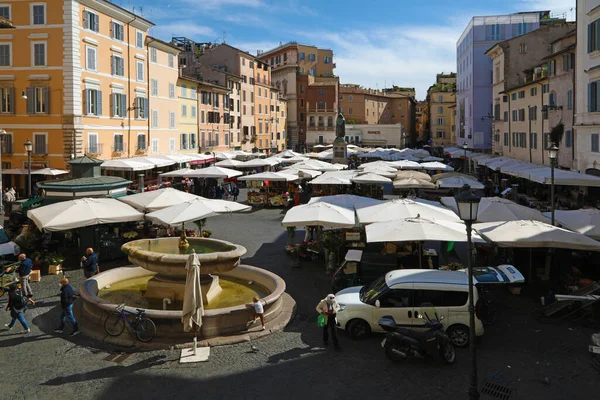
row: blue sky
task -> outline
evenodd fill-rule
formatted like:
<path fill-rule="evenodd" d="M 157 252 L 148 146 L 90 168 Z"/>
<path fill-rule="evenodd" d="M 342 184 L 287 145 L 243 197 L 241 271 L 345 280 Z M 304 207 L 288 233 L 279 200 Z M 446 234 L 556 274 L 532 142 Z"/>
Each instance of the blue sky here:
<path fill-rule="evenodd" d="M 436 73 L 455 71 L 455 44 L 470 18 L 475 15 L 489 15 L 538 10 L 551 10 L 557 13 L 565 13 L 569 21 L 575 18 L 575 0 L 487 0 L 483 1 L 465 0 L 377 0 L 373 1 L 353 0 L 171 0 L 112 0 L 117 4 L 135 11 L 156 24 L 150 34 L 168 41 L 174 36 L 185 36 L 195 41 L 223 41 L 256 55 L 258 49 L 267 50 L 277 46 L 281 42 L 295 41 L 333 49 L 336 72 L 342 83 L 354 83 L 373 88 L 382 88 L 391 84 L 416 87 L 418 99 L 424 99 L 428 86 L 434 83 Z"/>

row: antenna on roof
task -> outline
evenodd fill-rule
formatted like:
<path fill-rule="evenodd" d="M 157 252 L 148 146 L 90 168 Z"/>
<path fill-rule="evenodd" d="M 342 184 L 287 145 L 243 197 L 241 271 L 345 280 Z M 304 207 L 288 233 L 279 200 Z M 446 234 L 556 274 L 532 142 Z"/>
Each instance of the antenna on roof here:
<path fill-rule="evenodd" d="M 227 42 L 226 43 L 227 32 L 225 31 L 223 31 L 222 36 L 222 43 L 226 44 Z"/>

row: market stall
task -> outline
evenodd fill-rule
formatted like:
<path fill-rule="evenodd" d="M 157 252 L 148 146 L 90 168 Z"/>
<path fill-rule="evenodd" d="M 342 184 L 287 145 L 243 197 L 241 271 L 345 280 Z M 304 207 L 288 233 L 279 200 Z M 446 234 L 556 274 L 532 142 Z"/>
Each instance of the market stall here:
<path fill-rule="evenodd" d="M 249 175 L 238 178 L 239 180 L 248 182 L 249 191 L 247 192 L 248 203 L 253 206 L 265 206 L 284 207 L 288 205 L 290 191 L 289 182 L 298 181 L 299 177 L 295 175 L 290 175 L 282 173 L 267 172 Z"/>

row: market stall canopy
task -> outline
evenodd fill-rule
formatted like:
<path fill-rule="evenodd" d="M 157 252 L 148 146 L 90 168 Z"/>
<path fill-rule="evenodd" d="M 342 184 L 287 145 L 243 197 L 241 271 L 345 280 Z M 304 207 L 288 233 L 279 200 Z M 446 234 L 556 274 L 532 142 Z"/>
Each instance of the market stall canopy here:
<path fill-rule="evenodd" d="M 242 175 L 242 172 L 231 169 L 220 167 L 214 166 L 210 166 L 210 167 L 192 170 L 184 175 L 185 177 L 196 178 L 215 178 L 213 179 L 231 178 L 236 177 Z"/>
<path fill-rule="evenodd" d="M 42 168 L 44 169 L 32 170 L 32 175 L 57 176 L 67 174 L 70 172 L 66 170 L 55 169 L 51 168 Z"/>
<path fill-rule="evenodd" d="M 280 164 L 282 162 L 279 160 L 274 158 L 264 159 L 257 158 L 244 162 L 237 167 L 242 168 L 255 168 L 259 167 L 272 166 Z"/>
<path fill-rule="evenodd" d="M 307 160 L 300 163 L 294 165 L 295 168 L 315 170 L 323 172 L 330 171 L 338 171 L 338 168 L 329 163 L 318 160 L 314 160 L 310 159 L 312 160 Z"/>
<path fill-rule="evenodd" d="M 239 166 L 245 162 L 233 159 L 224 159 L 226 160 L 219 161 L 215 163 L 215 166 L 220 167 L 231 168 L 235 168 Z"/>
<path fill-rule="evenodd" d="M 313 185 L 352 185 L 351 179 L 355 174 L 354 172 L 340 171 L 330 172 L 326 172 L 309 182 Z"/>
<path fill-rule="evenodd" d="M 160 174 L 161 177 L 183 177 L 195 170 L 188 168 L 184 168 L 182 169 L 176 170 Z"/>
<path fill-rule="evenodd" d="M 309 159 L 308 157 L 300 156 L 296 156 L 292 157 L 284 158 L 279 158 L 280 162 L 283 163 L 289 164 L 303 162 Z"/>
<path fill-rule="evenodd" d="M 517 221 L 512 221 L 481 223 L 474 224 L 473 227 L 478 233 L 488 241 L 500 247 L 539 248 L 560 248 L 577 250 L 596 251 L 600 251 L 600 242 L 594 240 L 577 232 L 572 232 L 568 230 L 538 221 L 528 221 L 521 220 Z"/>
<path fill-rule="evenodd" d="M 215 157 L 217 160 L 221 160 L 232 159 L 236 157 L 236 156 L 234 153 L 230 152 L 217 152 L 216 154 L 215 152 Z"/>
<path fill-rule="evenodd" d="M 132 157 L 131 160 L 143 163 L 146 163 L 153 164 L 155 168 L 160 168 L 170 166 L 176 164 L 176 161 L 164 158 L 150 157 Z"/>
<path fill-rule="evenodd" d="M 154 164 L 149 162 L 137 161 L 128 157 L 127 159 L 116 159 L 104 161 L 101 165 L 101 168 L 110 170 L 133 171 L 138 171 L 149 170 L 155 168 Z"/>
<path fill-rule="evenodd" d="M 173 154 L 168 154 L 166 155 L 159 155 L 151 156 L 154 158 L 171 160 L 176 162 L 177 163 L 186 163 L 196 159 L 193 155 Z"/>
<path fill-rule="evenodd" d="M 313 146 L 313 148 L 326 148 L 327 146 L 320 144 L 316 144 L 318 145 Z"/>
<path fill-rule="evenodd" d="M 375 173 L 368 172 L 362 173 L 350 179 L 352 182 L 360 184 L 388 184 L 392 182 L 391 179 Z"/>
<path fill-rule="evenodd" d="M 144 214 L 130 206 L 115 199 L 105 198 L 85 198 L 73 200 L 65 201 L 33 209 L 28 211 L 27 215 L 36 225 L 40 230 L 53 231 L 60 231 L 78 228 L 93 225 L 115 223 L 119 223 L 143 220 Z"/>
<path fill-rule="evenodd" d="M 388 163 L 391 166 L 401 170 L 415 170 L 422 169 L 421 165 L 417 162 L 408 160 L 401 160 L 397 161 L 392 161 Z"/>
<path fill-rule="evenodd" d="M 334 228 L 347 228 L 354 227 L 355 223 L 355 217 L 354 210 L 338 206 L 325 202 L 320 201 L 303 205 L 292 207 L 286 214 L 282 222 L 283 227 L 293 227 L 318 226 Z"/>
<path fill-rule="evenodd" d="M 299 179 L 299 177 L 295 175 L 287 174 L 279 172 L 263 172 L 255 174 L 249 175 L 238 178 L 238 180 L 253 181 L 295 181 Z"/>
<path fill-rule="evenodd" d="M 363 208 L 372 206 L 383 203 L 383 201 L 367 197 L 345 194 L 341 194 L 339 195 L 314 197 L 309 200 L 309 204 L 320 202 L 324 202 L 352 210 L 357 210 Z"/>
<path fill-rule="evenodd" d="M 322 174 L 320 171 L 307 169 L 299 168 L 296 166 L 291 166 L 293 167 L 286 168 L 278 172 L 280 172 L 286 174 L 294 175 L 298 175 L 301 178 L 307 179 L 311 179 L 318 176 Z"/>
<path fill-rule="evenodd" d="M 171 188 L 166 188 L 120 197 L 118 200 L 131 206 L 142 212 L 151 212 L 182 203 L 186 201 L 191 200 L 198 197 L 198 196 L 182 191 Z"/>
<path fill-rule="evenodd" d="M 380 204 L 356 210 L 358 219 L 361 224 L 368 224 L 372 223 L 416 217 L 418 215 L 426 219 L 432 219 L 438 221 L 448 221 L 461 222 L 460 218 L 454 213 L 441 205 L 434 205 L 430 202 L 424 202 L 419 199 L 415 200 L 409 199 L 395 199 L 397 200 L 385 201 Z"/>
<path fill-rule="evenodd" d="M 195 199 L 180 204 L 171 206 L 163 209 L 146 214 L 146 219 L 158 224 L 172 226 L 194 221 L 209 217 L 216 214 L 211 208 L 204 204 L 201 199 Z"/>
<path fill-rule="evenodd" d="M 392 168 L 392 170 L 390 170 L 386 168 L 375 167 L 371 167 L 369 168 L 365 168 L 361 170 L 356 170 L 357 172 L 362 173 L 368 173 L 375 174 L 392 179 L 396 177 L 397 170 Z"/>
<path fill-rule="evenodd" d="M 549 223 L 550 219 L 546 217 L 540 212 L 532 208 L 520 205 L 510 200 L 497 197 L 483 197 L 480 202 L 478 212 L 477 221 L 482 223 L 485 222 L 499 222 L 506 221 L 529 220 L 542 221 L 540 222 Z M 440 201 L 445 206 L 457 212 L 457 207 L 454 197 L 442 197 Z"/>
<path fill-rule="evenodd" d="M 600 210 L 594 208 L 589 209 L 569 210 L 555 210 L 555 220 L 566 228 L 580 233 L 586 236 L 596 239 L 600 239 Z M 550 218 L 552 216 L 550 212 L 546 213 L 543 213 L 543 215 Z"/>
<path fill-rule="evenodd" d="M 276 155 L 278 157 L 282 158 L 286 158 L 301 157 L 302 155 L 302 154 L 288 149 Z"/>
<path fill-rule="evenodd" d="M 412 171 L 408 170 L 410 171 L 398 171 L 396 174 L 396 179 L 400 180 L 401 179 L 405 179 L 414 178 L 425 181 L 432 182 L 432 177 L 429 175 L 423 172 L 416 171 Z"/>
<path fill-rule="evenodd" d="M 454 170 L 453 168 L 448 165 L 444 164 L 440 162 L 425 162 L 421 164 L 421 168 L 428 170 L 452 171 Z"/>
<path fill-rule="evenodd" d="M 453 176 L 447 177 L 437 179 L 436 183 L 439 188 L 451 189 L 452 188 L 461 188 L 465 185 L 469 185 L 473 189 L 484 189 L 484 185 L 473 178 L 470 178 L 462 176 Z"/>
<path fill-rule="evenodd" d="M 427 156 L 422 159 L 423 162 L 428 162 L 443 161 L 444 159 L 439 157 L 431 156 Z"/>
<path fill-rule="evenodd" d="M 399 169 L 391 163 L 390 162 L 382 161 L 375 161 L 373 162 L 369 162 L 363 163 L 357 168 L 359 169 L 372 168 L 378 168 L 389 171 L 394 173 Z"/>
<path fill-rule="evenodd" d="M 397 172 L 396 176 L 393 183 L 394 188 L 399 189 L 433 189 L 436 187 L 434 183 L 432 183 L 430 176 L 424 173 L 420 172 L 407 170 L 408 171 L 401 171 Z"/>
<path fill-rule="evenodd" d="M 434 220 L 422 218 L 418 214 L 416 217 L 401 219 L 388 220 L 371 224 L 365 227 L 367 243 L 386 242 L 444 241 L 463 242 L 467 242 L 466 226 L 461 221 L 455 222 L 443 221 L 439 222 Z M 475 242 L 485 242 L 482 238 L 477 235 L 473 235 L 472 240 Z"/>

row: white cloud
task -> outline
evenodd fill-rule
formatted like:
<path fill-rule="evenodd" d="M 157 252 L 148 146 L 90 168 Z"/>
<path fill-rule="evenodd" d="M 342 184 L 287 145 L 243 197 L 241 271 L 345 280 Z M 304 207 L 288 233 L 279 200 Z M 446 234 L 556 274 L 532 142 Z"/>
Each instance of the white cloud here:
<path fill-rule="evenodd" d="M 210 41 L 215 39 L 216 35 L 212 28 L 194 23 L 189 21 L 179 21 L 168 24 L 159 24 L 150 30 L 152 35 L 167 41 L 171 40 L 172 36 L 179 36 L 194 37 L 194 40 L 199 41 L 205 39 Z"/>
<path fill-rule="evenodd" d="M 456 41 L 465 27 L 459 26 L 421 26 L 387 27 L 337 32 L 316 32 L 312 33 L 296 32 L 322 47 L 331 47 L 334 51 L 335 71 L 342 83 L 353 83 L 372 88 L 389 87 L 393 84 L 408 87 L 415 87 L 419 99 L 425 99 L 427 88 L 435 82 L 436 74 L 442 72 L 453 72 L 456 68 L 455 53 Z"/>

